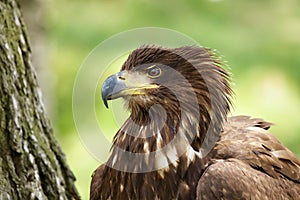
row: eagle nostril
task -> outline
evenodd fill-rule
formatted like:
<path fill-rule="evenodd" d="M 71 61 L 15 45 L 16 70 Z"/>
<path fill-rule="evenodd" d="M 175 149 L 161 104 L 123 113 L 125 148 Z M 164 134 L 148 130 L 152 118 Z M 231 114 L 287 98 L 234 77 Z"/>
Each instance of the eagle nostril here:
<path fill-rule="evenodd" d="M 121 76 L 118 76 L 118 79 L 123 80 L 125 80 L 125 78 Z"/>

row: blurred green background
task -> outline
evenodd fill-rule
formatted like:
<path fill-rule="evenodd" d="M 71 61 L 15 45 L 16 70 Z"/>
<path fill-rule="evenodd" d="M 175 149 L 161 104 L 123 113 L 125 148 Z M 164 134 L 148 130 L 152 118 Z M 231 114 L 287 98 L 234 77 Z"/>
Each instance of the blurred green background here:
<path fill-rule="evenodd" d="M 72 109 L 72 90 L 77 71 L 87 55 L 98 44 L 112 35 L 132 28 L 154 26 L 174 29 L 190 36 L 204 46 L 216 49 L 222 54 L 230 67 L 233 75 L 235 96 L 234 102 L 235 106 L 231 114 L 244 114 L 263 118 L 276 124 L 270 131 L 275 135 L 300 158 L 300 125 L 299 121 L 300 107 L 300 11 L 300 1 L 296 0 L 253 0 L 249 1 L 211 0 L 162 1 L 154 0 L 95 0 L 83 1 L 75 0 L 71 1 L 63 0 L 32 0 L 22 2 L 22 6 L 25 16 L 33 46 L 33 58 L 38 74 L 38 78 L 44 94 L 45 103 L 57 138 L 67 156 L 67 160 L 77 179 L 77 186 L 83 200 L 88 198 L 90 179 L 92 172 L 99 164 L 86 150 L 81 143 L 73 122 Z"/>

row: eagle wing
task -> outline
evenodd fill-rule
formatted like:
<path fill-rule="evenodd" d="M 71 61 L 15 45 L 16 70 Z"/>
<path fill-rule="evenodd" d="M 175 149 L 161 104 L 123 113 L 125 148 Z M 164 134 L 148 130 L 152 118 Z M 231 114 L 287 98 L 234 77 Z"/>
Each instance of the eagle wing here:
<path fill-rule="evenodd" d="M 212 159 L 199 181 L 197 189 L 197 194 L 199 199 L 239 199 L 243 198 L 248 199 L 264 199 L 267 197 L 270 199 L 295 199 L 300 198 L 300 162 L 293 153 L 278 141 L 275 137 L 268 133 L 267 129 L 272 125 L 260 119 L 252 119 L 246 116 L 230 117 L 225 125 L 219 141 L 211 153 Z"/>

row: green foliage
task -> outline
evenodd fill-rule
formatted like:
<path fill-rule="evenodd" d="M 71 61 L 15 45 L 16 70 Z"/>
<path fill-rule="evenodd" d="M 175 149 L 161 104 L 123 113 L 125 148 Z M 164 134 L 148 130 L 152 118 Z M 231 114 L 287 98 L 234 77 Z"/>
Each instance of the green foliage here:
<path fill-rule="evenodd" d="M 137 1 L 131 0 L 64 1 L 55 1 L 49 6 L 47 15 L 48 23 L 47 27 L 49 48 L 51 49 L 51 65 L 57 77 L 56 91 L 57 103 L 56 115 L 52 120 L 71 166 L 77 176 L 79 189 L 84 199 L 88 198 L 90 176 L 98 164 L 83 148 L 79 141 L 72 118 L 71 101 L 73 84 L 76 73 L 84 59 L 97 44 L 113 34 L 136 27 L 156 26 L 174 29 L 184 33 L 192 37 L 202 45 L 218 49 L 228 62 L 232 70 L 236 97 L 234 114 L 244 114 L 264 118 L 277 124 L 271 131 L 299 156 L 300 129 L 299 120 L 296 116 L 300 113 L 300 80 L 298 76 L 300 72 L 300 26 L 299 1 L 295 0 L 282 1 L 280 0 L 256 1 L 204 0 L 173 1 L 143 0 Z M 96 106 L 99 112 L 103 110 L 103 106 Z M 113 124 L 109 120 L 106 124 Z"/>

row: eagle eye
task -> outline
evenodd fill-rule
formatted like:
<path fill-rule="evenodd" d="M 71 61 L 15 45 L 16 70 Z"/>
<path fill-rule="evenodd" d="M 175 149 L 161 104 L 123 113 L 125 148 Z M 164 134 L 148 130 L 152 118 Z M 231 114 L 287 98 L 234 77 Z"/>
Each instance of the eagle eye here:
<path fill-rule="evenodd" d="M 150 78 L 155 78 L 161 75 L 161 69 L 155 65 L 153 67 L 152 65 L 149 69 L 148 67 L 148 72 L 147 73 Z"/>

